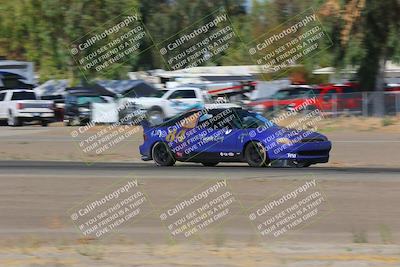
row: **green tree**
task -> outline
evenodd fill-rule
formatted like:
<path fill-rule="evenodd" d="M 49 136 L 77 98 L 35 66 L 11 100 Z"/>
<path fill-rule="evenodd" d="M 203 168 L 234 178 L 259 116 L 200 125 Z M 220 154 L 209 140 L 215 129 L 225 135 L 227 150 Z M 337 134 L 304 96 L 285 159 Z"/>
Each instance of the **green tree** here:
<path fill-rule="evenodd" d="M 321 9 L 324 15 L 324 22 L 329 21 L 331 30 L 333 29 L 335 41 L 335 47 L 334 51 L 336 56 L 335 65 L 339 67 L 344 67 L 349 65 L 358 66 L 357 75 L 361 85 L 362 90 L 369 91 L 375 90 L 376 92 L 373 99 L 374 115 L 379 116 L 384 116 L 384 70 L 387 60 L 399 61 L 400 53 L 399 43 L 400 29 L 400 2 L 397 0 L 350 0 L 346 1 L 334 0 L 330 0 L 325 2 Z"/>
<path fill-rule="evenodd" d="M 127 10 L 131 10 L 138 6 L 137 0 L 125 0 L 121 1 L 113 0 L 17 0 L 13 1 L 3 1 L 1 5 L 0 26 L 0 54 L 5 55 L 11 59 L 34 61 L 40 76 L 40 80 L 44 81 L 53 78 L 63 78 L 67 76 L 71 79 L 83 80 L 83 75 L 78 69 L 70 54 L 70 46 L 72 42 L 98 27 Z M 113 67 L 108 74 L 109 77 L 117 77 L 126 72 L 127 66 L 136 59 L 132 58 L 128 60 L 127 64 Z"/>
<path fill-rule="evenodd" d="M 151 0 L 141 3 L 141 11 L 143 15 L 146 26 L 151 34 L 156 45 L 180 32 L 194 23 L 220 8 L 224 8 L 232 19 L 236 20 L 237 17 L 244 16 L 243 0 L 221 0 L 211 1 L 197 0 L 191 1 L 181 0 L 169 1 Z M 157 49 L 153 49 L 147 53 L 141 55 L 140 63 L 141 61 L 149 68 L 167 68 L 169 67 L 165 64 L 161 55 Z M 213 63 L 220 64 L 223 62 L 221 61 Z"/>

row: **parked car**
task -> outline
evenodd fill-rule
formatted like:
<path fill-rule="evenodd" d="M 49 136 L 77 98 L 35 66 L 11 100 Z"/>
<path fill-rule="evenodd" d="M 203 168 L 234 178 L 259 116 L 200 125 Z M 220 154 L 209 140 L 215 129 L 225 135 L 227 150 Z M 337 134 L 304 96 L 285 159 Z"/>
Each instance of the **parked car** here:
<path fill-rule="evenodd" d="M 322 85 L 314 87 L 309 86 L 293 87 L 282 89 L 273 94 L 270 98 L 251 102 L 249 105 L 254 110 L 260 112 L 271 112 L 284 109 L 296 109 L 300 107 L 305 106 L 305 111 L 308 111 L 318 109 L 325 112 L 352 112 L 360 112 L 362 105 L 362 94 L 358 89 L 353 86 L 345 84 L 330 84 L 326 85 Z M 308 101 L 311 97 L 313 99 L 312 104 Z M 306 101 L 308 105 L 304 105 Z"/>
<path fill-rule="evenodd" d="M 389 84 L 385 86 L 385 92 L 393 92 L 400 93 L 400 84 Z"/>
<path fill-rule="evenodd" d="M 287 88 L 281 89 L 277 91 L 268 98 L 256 100 L 249 103 L 248 106 L 253 110 L 259 112 L 265 113 L 269 113 L 277 111 L 284 109 L 285 110 L 290 106 L 297 106 L 302 104 L 306 99 L 314 97 L 320 93 L 320 90 L 313 88 L 314 87 L 304 85 L 302 86 L 295 85 Z"/>
<path fill-rule="evenodd" d="M 90 88 L 70 88 L 65 98 L 64 115 L 64 123 L 66 126 L 81 125 L 87 123 L 91 120 L 91 111 L 93 103 L 108 103 L 107 98 L 112 98 L 113 95 L 109 93 L 103 93 L 103 95 L 99 95 L 99 92 L 94 90 Z"/>
<path fill-rule="evenodd" d="M 315 87 L 319 91 L 316 97 L 315 107 L 322 111 L 327 112 L 361 112 L 362 106 L 362 93 L 356 87 L 349 84 L 333 84 L 328 85 L 324 85 Z"/>
<path fill-rule="evenodd" d="M 24 122 L 32 122 L 37 121 L 43 126 L 47 126 L 50 121 L 51 123 L 54 119 L 53 102 L 45 100 L 39 100 L 35 94 L 34 91 L 25 89 L 15 89 L 11 90 L 6 90 L 0 91 L 0 120 L 6 120 L 10 126 L 20 126 L 24 124 Z"/>
<path fill-rule="evenodd" d="M 205 109 L 189 111 L 178 117 L 157 126 L 152 126 L 144 120 L 143 125 L 144 141 L 140 148 L 140 153 L 144 161 L 153 160 L 159 166 L 173 166 L 176 161 L 201 163 L 205 166 L 214 166 L 221 162 L 247 162 L 250 166 L 257 167 L 268 166 L 272 161 L 284 160 L 289 161 L 293 167 L 307 167 L 313 164 L 328 162 L 331 143 L 325 135 L 310 131 L 289 129 L 280 127 L 259 114 L 245 110 L 239 107 L 208 108 L 206 104 Z"/>

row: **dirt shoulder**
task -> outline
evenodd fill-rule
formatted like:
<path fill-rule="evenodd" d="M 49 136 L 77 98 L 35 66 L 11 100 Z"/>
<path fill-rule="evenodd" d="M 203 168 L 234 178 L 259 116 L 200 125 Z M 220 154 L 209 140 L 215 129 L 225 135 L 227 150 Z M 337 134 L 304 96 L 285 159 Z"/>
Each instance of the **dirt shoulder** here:
<path fill-rule="evenodd" d="M 322 179 L 317 179 L 326 201 L 321 208 L 321 216 L 304 226 L 286 233 L 275 240 L 262 237 L 251 226 L 247 215 L 239 213 L 222 224 L 212 226 L 200 240 L 196 238 L 181 239 L 174 242 L 167 238 L 168 228 L 162 225 L 159 215 L 163 207 L 199 186 L 200 180 L 164 179 L 142 179 L 140 183 L 159 212 L 153 214 L 99 239 L 88 239 L 72 226 L 72 222 L 67 211 L 73 206 L 104 190 L 115 181 L 116 177 L 105 178 L 47 177 L 2 177 L 0 191 L 1 214 L 5 215 L 0 222 L 1 235 L 0 244 L 0 266 L 49 266 L 133 266 L 183 266 L 282 266 L 286 267 L 333 266 L 400 266 L 399 245 L 400 216 L 392 204 L 400 202 L 399 181 L 326 181 Z M 271 197 L 277 192 L 289 192 L 295 183 L 303 183 L 305 178 L 295 177 L 290 180 L 245 178 L 229 181 L 231 189 L 244 207 L 250 207 L 264 199 Z"/>

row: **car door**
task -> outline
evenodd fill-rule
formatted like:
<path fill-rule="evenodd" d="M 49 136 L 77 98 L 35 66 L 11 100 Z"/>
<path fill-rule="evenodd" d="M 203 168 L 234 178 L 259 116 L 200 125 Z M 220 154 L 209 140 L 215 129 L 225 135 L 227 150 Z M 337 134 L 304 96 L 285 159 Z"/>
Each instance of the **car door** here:
<path fill-rule="evenodd" d="M 322 94 L 321 95 L 321 102 L 320 104 L 323 111 L 333 112 L 334 110 L 338 108 L 337 103 L 337 94 L 337 89 L 333 88 L 327 90 Z"/>
<path fill-rule="evenodd" d="M 168 98 L 171 102 L 171 107 L 177 111 L 179 112 L 183 112 L 190 109 L 195 108 L 200 108 L 201 100 L 201 99 L 196 96 L 196 91 L 191 89 L 186 89 L 184 90 L 177 90 L 172 93 Z"/>
<path fill-rule="evenodd" d="M 342 93 L 340 96 L 340 101 L 341 109 L 346 110 L 361 110 L 362 104 L 362 96 L 361 92 L 357 91 L 353 88 L 349 87 L 343 87 L 342 89 Z"/>
<path fill-rule="evenodd" d="M 79 112 L 78 114 L 77 100 L 76 96 L 72 95 L 68 95 L 66 96 L 65 105 L 65 116 L 72 118 L 75 116 L 78 116 Z"/>
<path fill-rule="evenodd" d="M 239 131 L 232 126 L 232 120 L 235 115 L 234 113 L 234 109 L 220 109 L 216 110 L 212 110 L 200 117 L 198 124 L 196 127 L 197 131 L 201 134 L 201 138 L 200 145 L 197 150 L 198 153 L 210 153 L 217 156 L 229 158 L 234 158 L 240 154 L 240 150 L 237 145 Z"/>

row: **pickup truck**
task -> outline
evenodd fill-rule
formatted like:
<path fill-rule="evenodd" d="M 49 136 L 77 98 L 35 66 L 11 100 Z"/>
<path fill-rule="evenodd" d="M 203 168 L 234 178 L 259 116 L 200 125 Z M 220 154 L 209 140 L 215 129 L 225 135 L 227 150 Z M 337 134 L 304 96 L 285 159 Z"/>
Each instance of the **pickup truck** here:
<path fill-rule="evenodd" d="M 148 97 L 130 98 L 122 98 L 119 102 L 119 106 L 128 106 L 127 103 L 129 103 L 133 110 L 139 110 L 143 113 L 146 113 L 149 121 L 156 124 L 161 122 L 167 118 L 171 118 L 188 110 L 195 108 L 202 108 L 207 103 L 212 101 L 209 95 L 201 89 L 193 87 L 178 87 L 170 90 L 159 90 Z"/>
<path fill-rule="evenodd" d="M 38 100 L 35 94 L 32 90 L 19 89 L 7 90 L 0 91 L 0 120 L 6 120 L 9 126 L 21 126 L 25 122 L 29 122 L 36 121 L 40 122 L 42 126 L 47 126 L 49 122 L 53 121 L 54 119 L 53 102 L 45 100 Z"/>

